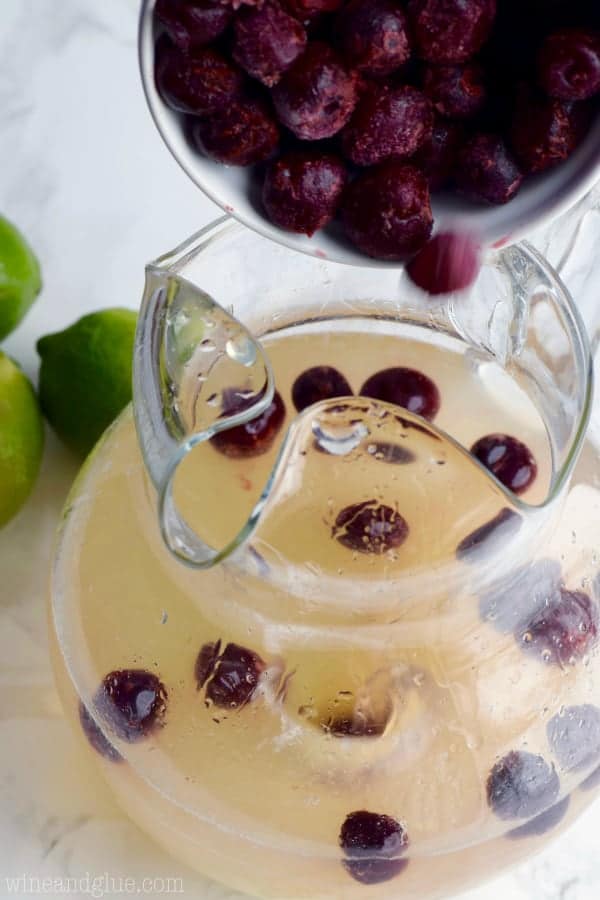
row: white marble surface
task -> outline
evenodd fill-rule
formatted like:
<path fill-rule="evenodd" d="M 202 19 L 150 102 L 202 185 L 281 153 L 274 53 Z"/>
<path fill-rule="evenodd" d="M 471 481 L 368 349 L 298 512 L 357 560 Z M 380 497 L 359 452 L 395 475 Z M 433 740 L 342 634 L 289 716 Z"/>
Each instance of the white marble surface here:
<path fill-rule="evenodd" d="M 83 312 L 108 305 L 136 306 L 141 294 L 144 263 L 210 220 L 218 211 L 189 185 L 155 134 L 139 86 L 135 48 L 137 0 L 0 0 L 0 210 L 22 226 L 41 258 L 46 286 L 34 309 L 5 346 L 35 377 L 37 365 L 34 345 L 38 335 L 64 327 Z M 229 891 L 206 882 L 167 857 L 122 816 L 100 778 L 81 756 L 62 716 L 53 687 L 47 650 L 44 596 L 54 525 L 77 464 L 49 436 L 41 479 L 29 504 L 0 536 L 0 897 L 28 897 L 38 888 L 48 897 L 88 897 L 95 877 L 109 880 L 95 885 L 111 898 L 130 890 L 119 878 L 133 877 L 132 892 L 146 891 L 142 878 L 182 878 L 184 897 L 214 900 L 233 896 Z M 600 895 L 599 839 L 600 809 L 598 802 L 555 846 L 505 877 L 465 896 L 462 900 L 596 900 Z M 56 885 L 9 883 L 24 876 L 35 879 L 58 878 L 84 879 L 78 890 L 71 882 Z"/>

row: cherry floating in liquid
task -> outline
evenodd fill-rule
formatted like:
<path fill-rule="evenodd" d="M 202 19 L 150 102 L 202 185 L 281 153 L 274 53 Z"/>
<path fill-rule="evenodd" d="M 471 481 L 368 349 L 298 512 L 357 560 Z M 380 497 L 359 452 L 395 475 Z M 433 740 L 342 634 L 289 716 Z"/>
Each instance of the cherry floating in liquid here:
<path fill-rule="evenodd" d="M 431 421 L 435 418 L 440 406 L 440 394 L 438 388 L 430 378 L 420 371 L 404 367 L 392 367 L 380 371 L 369 377 L 362 386 L 359 393 L 362 397 L 367 397 L 396 405 Z"/>
<path fill-rule="evenodd" d="M 521 494 L 529 488 L 537 476 L 537 464 L 533 455 L 526 445 L 514 437 L 503 434 L 490 434 L 479 439 L 471 448 L 471 453 L 506 487 L 516 494 Z"/>
<path fill-rule="evenodd" d="M 344 868 L 357 881 L 364 884 L 375 884 L 387 881 L 398 875 L 408 864 L 408 860 L 402 858 L 409 845 L 409 839 L 405 828 L 392 817 L 363 810 L 348 813 L 340 831 L 339 844 L 345 855 L 343 862 Z"/>
<path fill-rule="evenodd" d="M 284 422 L 286 411 L 281 395 L 276 390 L 271 403 L 263 413 L 247 422 L 216 434 L 211 439 L 211 443 L 218 451 L 231 458 L 246 458 L 261 455 L 271 448 Z M 229 389 L 223 392 L 222 415 L 230 416 L 247 408 L 258 400 L 256 395 L 250 398 L 245 397 L 242 392 L 236 389 Z"/>

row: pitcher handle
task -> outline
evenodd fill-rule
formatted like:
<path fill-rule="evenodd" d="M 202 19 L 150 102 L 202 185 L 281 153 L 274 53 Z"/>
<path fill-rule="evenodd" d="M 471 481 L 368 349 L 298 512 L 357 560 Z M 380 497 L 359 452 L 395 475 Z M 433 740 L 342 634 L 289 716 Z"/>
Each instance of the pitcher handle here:
<path fill-rule="evenodd" d="M 174 480 L 180 464 L 193 449 L 218 433 L 243 424 L 263 413 L 272 401 L 275 387 L 271 366 L 260 345 L 243 325 L 207 294 L 178 273 L 188 254 L 197 247 L 206 229 L 192 237 L 173 253 L 147 266 L 145 288 L 136 334 L 133 370 L 134 415 L 139 443 L 147 470 L 157 491 L 161 532 L 168 549 L 181 561 L 195 568 L 209 568 L 224 558 L 243 542 L 255 526 L 267 496 L 267 487 L 237 534 L 223 548 L 212 547 L 201 538 L 180 513 L 174 495 Z M 198 401 L 206 398 L 218 380 L 218 372 L 227 364 L 231 384 L 246 384 L 250 399 L 256 395 L 256 401 L 229 415 L 220 414 L 221 403 L 218 386 L 211 396 L 213 404 Z"/>

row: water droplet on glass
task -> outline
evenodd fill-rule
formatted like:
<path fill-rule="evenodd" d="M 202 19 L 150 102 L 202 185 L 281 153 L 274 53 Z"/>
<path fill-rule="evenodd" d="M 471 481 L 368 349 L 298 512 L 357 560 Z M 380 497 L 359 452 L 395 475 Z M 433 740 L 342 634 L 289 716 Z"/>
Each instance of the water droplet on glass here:
<path fill-rule="evenodd" d="M 216 349 L 215 343 L 210 339 L 206 338 L 201 341 L 199 346 L 201 351 L 206 352 L 214 352 Z"/>
<path fill-rule="evenodd" d="M 248 367 L 252 365 L 256 362 L 256 346 L 248 335 L 241 333 L 227 341 L 225 348 L 228 356 L 234 361 Z"/>
<path fill-rule="evenodd" d="M 206 402 L 208 405 L 213 407 L 218 406 L 219 402 L 219 396 L 217 393 L 213 393 L 207 398 Z"/>
<path fill-rule="evenodd" d="M 330 454 L 337 456 L 344 456 L 349 454 L 357 448 L 369 434 L 369 430 L 363 421 L 348 424 L 344 423 L 337 424 L 316 419 L 312 423 L 312 431 L 318 447 Z"/>

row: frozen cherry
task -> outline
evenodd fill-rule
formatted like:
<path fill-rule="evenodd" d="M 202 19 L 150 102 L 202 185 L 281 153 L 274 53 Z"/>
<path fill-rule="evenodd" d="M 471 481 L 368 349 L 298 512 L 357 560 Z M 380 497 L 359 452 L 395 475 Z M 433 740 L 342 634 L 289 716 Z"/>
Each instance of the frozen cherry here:
<path fill-rule="evenodd" d="M 476 280 L 480 267 L 480 244 L 467 234 L 439 233 L 432 238 L 407 265 L 407 272 L 412 281 L 421 289 L 431 295 L 443 295 L 469 288 Z"/>
<path fill-rule="evenodd" d="M 268 451 L 272 445 L 283 423 L 285 416 L 285 406 L 280 395 L 276 390 L 271 403 L 263 413 L 247 422 L 216 434 L 211 439 L 212 444 L 218 451 L 231 458 L 245 458 L 260 455 Z M 242 411 L 258 399 L 255 395 L 249 400 L 234 388 L 223 392 L 222 415 L 229 416 Z"/>
<path fill-rule="evenodd" d="M 496 586 L 481 597 L 479 607 L 481 618 L 495 627 L 500 632 L 509 634 L 531 619 L 541 607 L 553 604 L 560 591 L 562 576 L 560 564 L 555 560 L 543 559 L 519 568 Z"/>
<path fill-rule="evenodd" d="M 437 387 L 431 379 L 420 371 L 403 367 L 393 367 L 379 371 L 367 379 L 359 392 L 361 396 L 367 397 L 400 406 L 430 421 L 434 419 L 439 409 L 440 403 L 440 395 Z"/>
<path fill-rule="evenodd" d="M 263 186 L 262 201 L 270 220 L 280 227 L 295 232 L 310 235 L 330 222 L 336 213 L 346 183 L 347 175 L 343 161 L 334 155 L 317 150 L 289 152 L 269 165 Z"/>
<path fill-rule="evenodd" d="M 418 89 L 408 86 L 393 88 L 382 85 L 373 85 L 365 91 L 342 135 L 342 148 L 345 156 L 357 165 L 370 166 L 388 159 L 398 159 L 411 156 L 431 137 L 433 126 L 433 114 L 429 100 Z"/>
<path fill-rule="evenodd" d="M 463 131 L 460 125 L 439 117 L 435 117 L 431 136 L 424 143 L 417 152 L 413 161 L 424 173 L 428 181 L 430 190 L 435 191 L 439 190 L 447 185 L 453 175 L 459 150 L 464 139 Z"/>
<path fill-rule="evenodd" d="M 531 452 L 525 444 L 513 437 L 502 434 L 491 434 L 479 439 L 471 448 L 471 453 L 506 487 L 516 494 L 521 494 L 528 489 L 535 479 L 537 474 L 537 464 Z"/>
<path fill-rule="evenodd" d="M 416 167 L 391 160 L 360 175 L 346 189 L 341 209 L 343 226 L 348 237 L 359 249 L 374 258 L 393 261 L 406 259 L 413 255 L 424 245 L 431 233 L 433 221 L 427 179 Z"/>
<path fill-rule="evenodd" d="M 580 100 L 587 99 L 600 92 L 600 34 L 582 29 L 566 29 L 550 35 L 546 38 L 538 54 L 538 81 L 549 96 L 564 100 Z"/>
<path fill-rule="evenodd" d="M 600 708 L 591 704 L 567 707 L 564 711 L 554 716 L 547 725 L 547 735 L 550 746 L 557 759 L 560 766 L 567 772 L 573 772 L 597 766 L 600 762 Z"/>
<path fill-rule="evenodd" d="M 379 504 L 374 499 L 346 506 L 337 516 L 331 533 L 341 544 L 351 550 L 369 554 L 381 554 L 401 546 L 408 536 L 409 527 L 405 519 L 394 509 L 384 504 Z"/>
<path fill-rule="evenodd" d="M 299 21 L 284 11 L 277 3 L 268 0 L 260 7 L 244 7 L 236 16 L 234 26 L 233 58 L 246 72 L 266 85 L 270 87 L 277 83 L 281 75 L 305 49 L 307 39 L 305 29 Z"/>
<path fill-rule="evenodd" d="M 198 691 L 202 688 L 208 679 L 213 673 L 217 663 L 221 646 L 221 640 L 214 642 L 207 642 L 201 648 L 196 659 L 194 670 L 194 674 Z"/>
<path fill-rule="evenodd" d="M 435 64 L 454 63 L 464 62 L 476 54 L 489 36 L 496 13 L 496 0 L 410 0 L 408 8 L 412 23 L 417 52 L 421 58 Z"/>
<path fill-rule="evenodd" d="M 157 50 L 156 80 L 159 92 L 167 104 L 172 108 L 182 112 L 203 115 L 214 113 L 241 95 L 245 80 L 242 72 L 219 53 L 211 48 L 202 49 L 193 56 L 189 56 L 172 46 L 166 46 L 162 44 Z"/>
<path fill-rule="evenodd" d="M 339 56 L 326 44 L 316 41 L 309 44 L 305 52 L 284 74 L 272 92 L 273 100 L 279 120 L 299 138 L 305 140 L 319 140 L 336 134 L 346 123 L 352 114 L 357 98 L 357 81 L 356 74 L 347 69 Z"/>
<path fill-rule="evenodd" d="M 266 667 L 263 660 L 251 650 L 233 643 L 228 643 L 218 660 L 215 670 L 206 687 L 206 697 L 217 707 L 227 709 L 237 709 L 245 705 L 251 698 L 257 687 L 260 676 Z"/>
<path fill-rule="evenodd" d="M 490 538 L 493 546 L 497 546 L 508 537 L 512 537 L 522 524 L 522 519 L 520 515 L 506 506 L 497 515 L 465 537 L 458 545 L 456 551 L 457 558 L 468 560 L 472 557 L 476 559 L 477 553 L 481 548 L 490 549 Z"/>
<path fill-rule="evenodd" d="M 588 120 L 587 111 L 583 105 L 531 93 L 527 91 L 521 91 L 517 99 L 515 111 L 511 127 L 511 141 L 514 152 L 519 162 L 526 172 L 531 174 L 544 171 L 564 161 L 574 152 L 586 131 Z"/>
<path fill-rule="evenodd" d="M 560 789 L 559 779 L 554 767 L 549 766 L 542 756 L 523 751 L 511 751 L 493 767 L 488 777 L 486 786 L 488 803 L 493 812 L 501 819 L 529 819 L 540 814 L 554 805 Z"/>
<path fill-rule="evenodd" d="M 570 800 L 569 796 L 567 796 L 547 810 L 532 819 L 523 825 L 509 831 L 506 836 L 510 839 L 517 839 L 541 836 L 547 833 L 558 825 L 563 819 L 568 811 Z"/>
<path fill-rule="evenodd" d="M 564 666 L 572 664 L 585 655 L 596 641 L 598 629 L 598 611 L 596 605 L 586 593 L 561 588 L 557 594 L 549 599 L 525 625 L 518 629 L 515 635 L 524 651 L 538 656 L 545 662 Z"/>
<path fill-rule="evenodd" d="M 443 116 L 454 119 L 465 119 L 474 116 L 484 105 L 486 98 L 486 91 L 483 67 L 476 63 L 469 63 L 464 65 L 444 66 L 436 66 L 430 65 L 425 68 L 423 78 L 423 91 L 430 100 L 436 112 Z"/>
<path fill-rule="evenodd" d="M 276 123 L 267 105 L 259 99 L 248 99 L 244 101 L 234 101 L 214 115 L 204 119 L 199 119 L 192 125 L 191 136 L 196 146 L 207 156 L 226 165 L 247 166 L 266 160 L 273 155 L 278 145 L 279 131 Z"/>
<path fill-rule="evenodd" d="M 348 814 L 342 826 L 339 837 L 339 844 L 345 855 L 343 865 L 354 879 L 364 884 L 374 884 L 390 880 L 401 872 L 408 865 L 408 860 L 402 858 L 408 848 L 409 840 L 406 830 L 399 822 L 390 816 L 360 810 Z"/>
<path fill-rule="evenodd" d="M 221 4 L 215 0 L 157 0 L 155 7 L 155 16 L 167 32 L 173 41 L 183 52 L 188 53 L 213 41 L 225 31 L 232 19 L 232 10 L 226 5 Z"/>
<path fill-rule="evenodd" d="M 353 392 L 345 376 L 334 367 L 322 365 L 310 368 L 306 370 L 297 377 L 292 387 L 292 400 L 297 411 L 299 412 L 312 405 L 321 401 L 344 396 L 351 396 Z"/>
<path fill-rule="evenodd" d="M 168 696 L 166 689 L 157 676 L 149 671 L 141 669 L 114 670 L 106 675 L 96 696 L 95 703 L 99 713 L 121 739 L 130 742 L 136 742 L 146 737 L 156 729 L 164 724 Z"/>
<path fill-rule="evenodd" d="M 519 190 L 523 182 L 523 173 L 512 154 L 501 137 L 493 134 L 482 133 L 471 136 L 464 144 L 458 154 L 455 171 L 455 179 L 458 189 L 472 200 L 495 204 L 504 204 L 511 200 Z"/>
<path fill-rule="evenodd" d="M 379 77 L 388 75 L 408 61 L 411 51 L 406 17 L 401 8 L 392 0 L 351 0 L 344 7 L 338 16 L 336 31 L 339 46 L 348 65 L 369 76 Z"/>
<path fill-rule="evenodd" d="M 82 702 L 79 702 L 79 717 L 81 726 L 90 744 L 100 755 L 113 762 L 117 762 L 123 760 L 120 754 L 110 742 Z"/>

